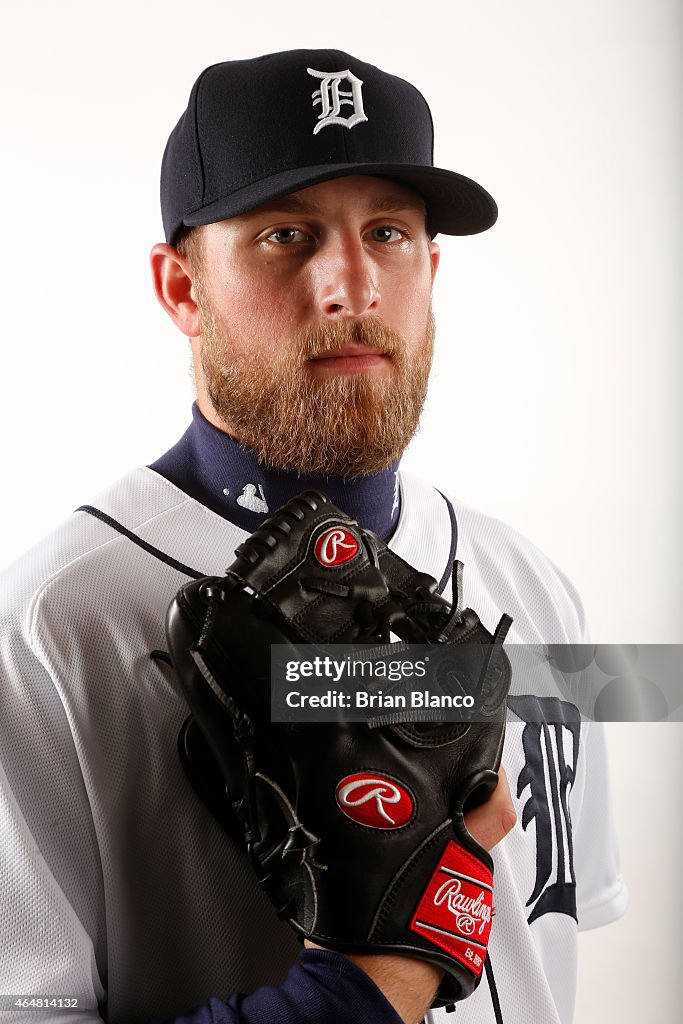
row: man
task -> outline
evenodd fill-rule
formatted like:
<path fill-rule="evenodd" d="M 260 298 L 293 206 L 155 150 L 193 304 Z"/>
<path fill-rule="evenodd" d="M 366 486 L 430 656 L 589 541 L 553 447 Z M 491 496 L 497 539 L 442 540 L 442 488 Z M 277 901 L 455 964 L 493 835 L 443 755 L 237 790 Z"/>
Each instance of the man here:
<path fill-rule="evenodd" d="M 178 444 L 151 466 L 137 469 L 80 510 L 9 571 L 3 585 L 2 843 L 3 950 L 1 976 L 4 991 L 78 995 L 82 1006 L 113 1021 L 177 1016 L 191 1006 L 281 981 L 298 948 L 255 886 L 245 857 L 211 819 L 184 778 L 174 747 L 186 710 L 174 676 L 149 655 L 164 646 L 163 623 L 167 603 L 187 577 L 221 573 L 238 543 L 285 500 L 313 485 L 446 588 L 453 556 L 465 562 L 465 599 L 490 627 L 504 610 L 514 617 L 510 642 L 562 644 L 586 640 L 580 600 L 562 573 L 516 533 L 399 471 L 398 461 L 419 422 L 435 334 L 429 299 L 440 256 L 435 233 L 469 234 L 494 223 L 496 204 L 480 186 L 459 174 L 432 167 L 431 120 L 426 102 L 411 85 L 341 52 L 298 51 L 213 66 L 201 75 L 165 150 L 161 200 L 167 241 L 151 251 L 157 298 L 192 345 L 197 397 L 191 426 Z M 456 1009 L 458 1022 L 567 1024 L 572 1015 L 577 924 L 588 928 L 618 916 L 625 904 L 605 797 L 603 740 L 563 701 L 520 693 L 509 704 L 520 722 L 509 727 L 503 759 L 521 810 L 521 823 L 496 850 L 496 913 L 485 977 L 476 993 Z M 415 1021 L 429 1005 L 436 980 L 408 975 L 423 964 L 374 975 L 389 1002 L 366 990 L 376 1020 L 392 1009 Z M 330 967 L 341 989 L 353 967 L 333 954 L 310 950 L 309 963 Z M 490 846 L 509 828 L 488 818 Z M 373 964 L 349 979 L 360 990 Z"/>

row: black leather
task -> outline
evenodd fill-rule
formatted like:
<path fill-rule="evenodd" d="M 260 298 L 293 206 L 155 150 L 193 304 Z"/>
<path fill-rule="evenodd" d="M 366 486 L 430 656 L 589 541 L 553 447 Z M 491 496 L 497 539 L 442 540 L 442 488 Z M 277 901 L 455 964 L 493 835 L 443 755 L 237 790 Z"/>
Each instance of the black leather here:
<path fill-rule="evenodd" d="M 168 610 L 167 628 L 170 656 L 209 752 L 188 725 L 181 736 L 181 757 L 190 777 L 215 815 L 246 845 L 259 878 L 280 916 L 301 934 L 323 946 L 344 952 L 389 952 L 420 957 L 446 969 L 437 1003 L 457 1001 L 473 992 L 481 975 L 410 924 L 445 851 L 454 841 L 475 866 L 492 872 L 491 856 L 468 833 L 463 820 L 464 805 L 484 800 L 496 785 L 504 735 L 506 697 L 510 683 L 509 660 L 504 656 L 490 673 L 486 656 L 477 660 L 484 692 L 484 721 L 464 723 L 401 722 L 374 728 L 365 723 L 278 724 L 270 722 L 270 644 L 305 641 L 315 643 L 388 642 L 390 632 L 407 639 L 442 644 L 464 643 L 499 648 L 510 620 L 505 615 L 492 635 L 470 608 L 461 612 L 436 594 L 436 581 L 416 571 L 317 492 L 308 492 L 284 507 L 241 545 L 224 577 L 193 581 L 182 588 Z M 365 772 L 371 781 L 350 783 L 371 788 L 375 775 L 387 782 L 387 792 L 408 794 L 399 806 L 412 807 L 408 819 L 394 827 L 378 826 L 348 816 L 336 794 L 342 781 Z M 316 553 L 321 537 L 338 526 L 349 551 L 357 540 L 357 551 L 338 565 L 321 565 Z M 398 813 L 376 797 L 377 814 Z M 457 603 L 462 570 L 455 568 L 454 580 Z M 203 772 L 215 776 L 216 765 L 222 779 L 202 781 Z"/>

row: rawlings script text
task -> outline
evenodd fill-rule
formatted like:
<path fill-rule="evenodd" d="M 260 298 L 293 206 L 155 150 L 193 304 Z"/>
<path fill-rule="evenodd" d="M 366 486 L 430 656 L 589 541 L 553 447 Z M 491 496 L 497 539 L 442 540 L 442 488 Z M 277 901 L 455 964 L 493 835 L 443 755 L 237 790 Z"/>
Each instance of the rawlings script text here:
<path fill-rule="evenodd" d="M 491 920 L 491 907 L 487 904 L 484 891 L 480 890 L 476 898 L 463 893 L 461 879 L 449 879 L 441 885 L 434 896 L 433 902 L 436 907 L 446 902 L 449 911 L 455 915 L 458 929 L 461 933 L 468 935 L 474 935 L 478 925 L 478 934 L 482 936 Z"/>

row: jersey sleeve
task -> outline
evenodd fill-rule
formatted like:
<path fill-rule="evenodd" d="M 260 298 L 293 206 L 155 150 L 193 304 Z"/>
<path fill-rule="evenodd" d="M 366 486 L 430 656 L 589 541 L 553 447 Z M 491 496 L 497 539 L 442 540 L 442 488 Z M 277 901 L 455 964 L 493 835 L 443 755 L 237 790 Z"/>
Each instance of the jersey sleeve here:
<path fill-rule="evenodd" d="M 44 1023 L 54 1018 L 62 1024 L 72 1015 L 65 1009 L 51 1010 L 50 1006 L 66 1005 L 75 1009 L 73 1019 L 79 1021 L 99 1021 L 98 1002 L 103 993 L 95 967 L 92 942 L 38 849 L 8 785 L 5 773 L 0 769 L 0 947 L 0 995 L 3 1021 L 17 1020 L 27 1024 L 32 1015 L 15 1004 L 19 996 L 34 1006 L 46 999 L 45 1009 L 39 1010 L 36 1015 Z"/>
<path fill-rule="evenodd" d="M 621 917 L 628 906 L 628 889 L 620 873 L 618 845 L 612 810 L 610 790 L 608 757 L 604 724 L 597 721 L 585 721 L 582 726 L 584 736 L 585 780 L 579 817 L 574 825 L 577 913 L 579 930 L 587 930 L 607 924 Z M 571 641 L 583 645 L 590 645 L 590 636 L 582 601 L 570 580 L 555 567 L 576 617 L 575 627 L 569 634 Z M 585 684 L 588 692 L 587 707 L 592 707 L 593 693 L 592 674 L 588 671 Z"/>
<path fill-rule="evenodd" d="M 98 1006 L 105 993 L 96 962 L 105 960 L 104 916 L 99 854 L 90 807 L 68 721 L 51 677 L 32 652 L 21 621 L 3 616 L 0 622 L 0 928 L 0 1020 L 29 1024 L 34 1015 L 43 1024 L 55 1021 L 66 1024 L 71 1015 L 59 998 L 78 1010 L 72 1018 L 82 1023 L 100 1020 Z M 17 997 L 28 999 L 28 1009 L 16 1005 Z M 47 1006 L 36 1001 L 49 999 Z"/>
<path fill-rule="evenodd" d="M 585 722 L 583 728 L 587 734 L 583 753 L 586 759 L 586 779 L 579 819 L 574 825 L 578 924 L 580 930 L 587 930 L 605 925 L 618 918 L 625 912 L 628 904 L 628 889 L 619 871 L 619 855 L 609 793 L 609 777 L 604 726 L 599 722 Z"/>

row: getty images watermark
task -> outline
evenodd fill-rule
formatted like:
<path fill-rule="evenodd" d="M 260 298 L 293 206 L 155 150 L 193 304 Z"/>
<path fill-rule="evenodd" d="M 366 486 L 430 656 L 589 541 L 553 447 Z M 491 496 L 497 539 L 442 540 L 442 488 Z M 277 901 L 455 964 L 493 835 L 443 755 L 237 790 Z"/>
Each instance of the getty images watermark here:
<path fill-rule="evenodd" d="M 400 643 L 376 647 L 365 645 L 273 645 L 271 657 L 271 714 L 274 722 L 378 721 L 486 721 L 499 705 L 509 683 L 507 702 L 509 720 L 565 721 L 573 717 L 605 721 L 683 721 L 683 647 L 679 645 L 508 645 L 493 648 L 486 645 L 427 645 Z"/>
<path fill-rule="evenodd" d="M 287 689 L 283 696 L 287 708 L 300 709 L 340 708 L 346 710 L 376 711 L 432 708 L 474 710 L 476 701 L 474 694 L 466 692 L 446 693 L 439 689 L 416 689 L 418 682 L 428 678 L 430 655 L 412 660 L 406 657 L 400 660 L 383 657 L 370 658 L 361 650 L 336 658 L 329 655 L 315 655 L 309 660 L 288 658 L 285 664 L 285 683 L 306 683 L 305 688 Z M 315 680 L 314 688 L 308 685 Z M 385 690 L 381 684 L 389 684 Z M 341 688 L 330 689 L 330 685 Z"/>
<path fill-rule="evenodd" d="M 289 720 L 289 712 L 296 712 L 295 720 L 306 721 L 325 720 L 321 712 L 333 711 L 350 720 L 374 719 L 387 713 L 427 720 L 448 717 L 488 716 L 500 707 L 509 687 L 510 664 L 501 646 L 475 645 L 417 645 L 401 643 L 396 645 L 320 648 L 306 645 L 296 658 L 291 648 L 286 648 L 274 656 L 272 678 L 273 712 L 283 713 L 283 720 Z M 275 682 L 282 679 L 284 674 L 284 689 Z"/>

